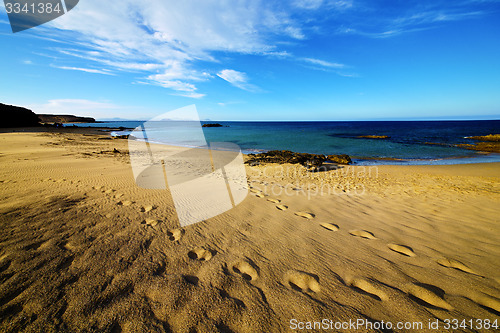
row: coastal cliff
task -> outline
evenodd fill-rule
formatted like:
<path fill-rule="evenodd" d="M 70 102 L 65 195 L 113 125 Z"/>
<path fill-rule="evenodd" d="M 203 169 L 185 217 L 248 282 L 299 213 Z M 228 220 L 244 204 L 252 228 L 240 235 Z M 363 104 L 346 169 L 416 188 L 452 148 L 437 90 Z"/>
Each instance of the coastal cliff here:
<path fill-rule="evenodd" d="M 28 127 L 39 126 L 39 118 L 33 111 L 26 108 L 0 103 L 0 127 L 4 128 L 21 127 Z"/>
<path fill-rule="evenodd" d="M 94 123 L 97 121 L 93 118 L 89 117 L 84 117 L 72 115 L 61 115 L 43 114 L 39 114 L 38 116 L 41 122 L 44 123 Z"/>
<path fill-rule="evenodd" d="M 51 125 L 56 124 L 60 125 L 66 123 L 94 123 L 97 121 L 93 118 L 70 115 L 35 114 L 32 110 L 22 107 L 0 103 L 0 128 L 33 127 L 40 126 L 43 124 L 47 124 Z"/>

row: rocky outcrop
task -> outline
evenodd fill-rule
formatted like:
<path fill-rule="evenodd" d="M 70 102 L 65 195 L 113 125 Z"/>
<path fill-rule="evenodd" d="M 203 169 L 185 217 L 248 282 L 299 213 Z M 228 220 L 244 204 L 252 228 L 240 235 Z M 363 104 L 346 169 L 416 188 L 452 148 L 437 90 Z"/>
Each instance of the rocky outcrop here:
<path fill-rule="evenodd" d="M 489 152 L 500 153 L 500 134 L 491 134 L 484 136 L 472 136 L 466 138 L 475 140 L 480 142 L 472 144 L 459 144 L 455 146 L 467 149 L 485 152 Z"/>
<path fill-rule="evenodd" d="M 327 158 L 329 161 L 340 164 L 345 164 L 347 165 L 352 163 L 352 161 L 349 155 L 345 154 L 341 154 L 339 155 L 328 155 Z"/>
<path fill-rule="evenodd" d="M 490 152 L 496 153 L 500 153 L 500 134 L 491 134 L 484 136 L 475 136 L 465 137 L 466 139 L 470 139 L 478 141 L 478 142 L 472 144 L 468 143 L 460 144 L 437 143 L 429 142 L 425 142 L 425 144 L 432 145 L 440 145 L 452 147 L 456 147 L 483 152 L 492 153 Z"/>
<path fill-rule="evenodd" d="M 387 139 L 391 137 L 384 135 L 360 135 L 362 136 L 358 136 L 357 138 L 361 138 L 374 139 Z"/>
<path fill-rule="evenodd" d="M 202 127 L 222 127 L 224 126 L 218 123 L 211 123 L 209 124 L 203 124 Z"/>
<path fill-rule="evenodd" d="M 39 117 L 41 122 L 44 123 L 61 123 L 59 124 L 68 123 L 94 123 L 97 121 L 93 118 L 89 117 L 85 117 L 70 115 L 61 115 L 43 114 L 39 114 L 38 117 Z"/>
<path fill-rule="evenodd" d="M 329 155 L 327 156 L 318 154 L 298 153 L 286 150 L 273 150 L 267 152 L 256 154 L 249 154 L 245 163 L 252 165 L 257 165 L 261 163 L 272 163 L 283 164 L 287 163 L 294 164 L 300 164 L 310 169 L 318 169 L 322 164 L 328 160 L 341 164 L 348 164 L 353 163 L 348 155 Z"/>
<path fill-rule="evenodd" d="M 465 137 L 467 138 L 480 141 L 495 142 L 500 142 L 500 134 L 488 134 L 490 135 L 482 136 L 477 136 Z"/>
<path fill-rule="evenodd" d="M 39 126 L 39 119 L 37 115 L 32 111 L 28 109 L 21 107 L 9 105 L 4 104 L 0 103 L 0 127 L 6 128 L 19 127 L 28 127 Z"/>

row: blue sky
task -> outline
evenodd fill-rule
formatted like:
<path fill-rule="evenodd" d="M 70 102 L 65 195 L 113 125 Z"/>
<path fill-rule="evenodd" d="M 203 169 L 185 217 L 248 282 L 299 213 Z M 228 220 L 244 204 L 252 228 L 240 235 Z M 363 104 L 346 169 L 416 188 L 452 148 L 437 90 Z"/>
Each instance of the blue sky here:
<path fill-rule="evenodd" d="M 123 0 L 119 1 L 81 0 L 77 7 L 65 15 L 39 27 L 12 34 L 3 3 L 0 8 L 0 102 L 28 107 L 39 113 L 74 114 L 104 118 L 148 119 L 162 113 L 195 103 L 202 119 L 223 120 L 362 120 L 385 119 L 500 119 L 500 0 L 414 1 L 320 0 L 272 1 L 248 0 L 202 1 Z"/>

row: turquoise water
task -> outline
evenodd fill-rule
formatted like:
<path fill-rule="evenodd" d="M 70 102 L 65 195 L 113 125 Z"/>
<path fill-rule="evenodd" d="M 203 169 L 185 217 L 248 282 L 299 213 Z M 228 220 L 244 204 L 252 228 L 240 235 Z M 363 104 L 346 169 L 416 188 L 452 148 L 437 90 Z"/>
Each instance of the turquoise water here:
<path fill-rule="evenodd" d="M 473 151 L 447 145 L 476 142 L 465 137 L 500 133 L 500 120 L 488 121 L 396 121 L 342 122 L 218 122 L 226 127 L 202 128 L 208 142 L 231 142 L 239 145 L 244 153 L 253 153 L 276 149 L 319 154 L 349 154 L 360 164 L 380 163 L 380 159 L 385 164 L 438 164 L 488 162 L 500 161 L 500 154 L 486 155 Z M 151 141 L 171 143 L 174 137 L 175 142 L 189 146 L 189 127 L 198 125 L 178 122 L 175 127 L 162 128 L 162 122 L 158 122 L 148 134 Z M 91 126 L 122 127 L 135 128 L 143 122 L 137 121 L 87 124 Z M 357 138 L 362 135 L 388 135 L 390 139 L 375 139 Z M 401 161 L 388 161 L 384 159 L 401 159 Z M 425 143 L 437 143 L 445 145 L 430 145 Z M 88 126 L 80 123 L 78 126 Z"/>

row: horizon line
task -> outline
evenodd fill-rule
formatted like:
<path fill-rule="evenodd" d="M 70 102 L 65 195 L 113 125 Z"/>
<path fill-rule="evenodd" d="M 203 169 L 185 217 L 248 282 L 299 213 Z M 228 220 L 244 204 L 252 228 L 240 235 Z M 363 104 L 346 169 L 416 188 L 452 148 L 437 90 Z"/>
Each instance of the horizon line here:
<path fill-rule="evenodd" d="M 414 122 L 423 121 L 500 121 L 500 115 L 496 118 L 492 119 L 488 118 L 484 118 L 460 119 L 453 118 L 449 119 L 417 118 L 390 118 L 368 119 L 341 120 L 223 120 L 201 119 L 200 122 L 359 122 L 368 121 L 372 122 L 389 121 L 397 122 L 402 121 L 416 121 Z M 95 118 L 96 121 L 108 122 L 131 121 L 151 121 L 153 120 L 137 119 L 124 119 L 120 118 L 115 120 L 108 118 Z M 157 122 L 164 121 L 191 121 L 189 120 L 179 120 L 167 119 L 165 120 L 160 120 Z"/>

